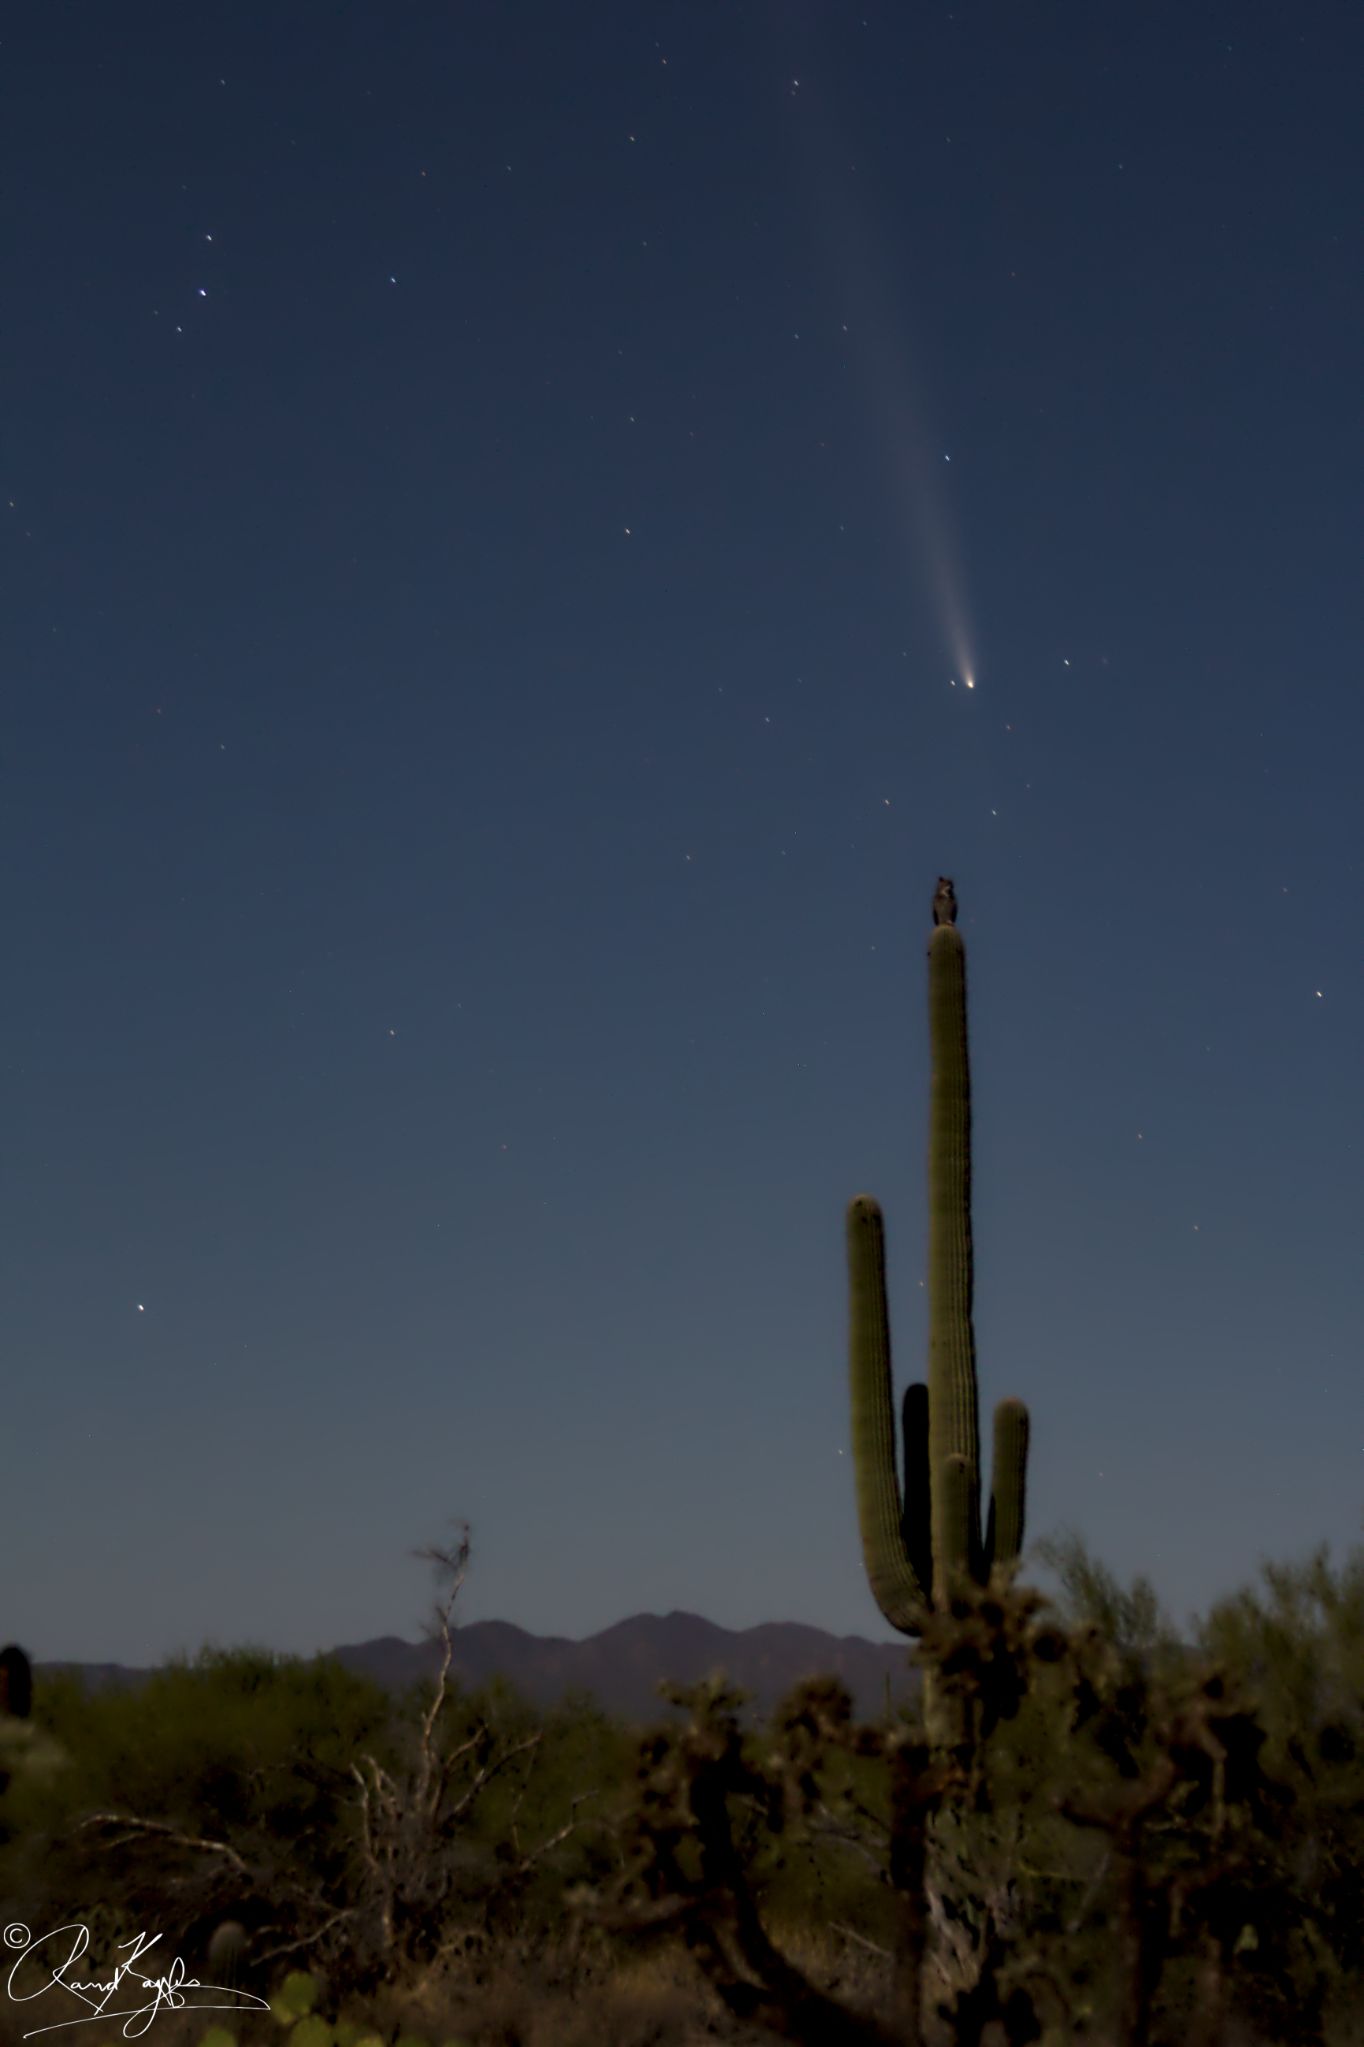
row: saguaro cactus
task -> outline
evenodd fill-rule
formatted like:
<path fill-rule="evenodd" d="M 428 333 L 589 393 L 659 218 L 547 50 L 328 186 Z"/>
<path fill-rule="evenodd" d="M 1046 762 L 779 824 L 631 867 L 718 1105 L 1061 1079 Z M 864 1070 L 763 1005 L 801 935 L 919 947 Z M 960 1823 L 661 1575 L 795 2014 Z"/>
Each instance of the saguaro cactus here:
<path fill-rule="evenodd" d="M 919 1635 L 928 1612 L 944 1610 L 959 1580 L 987 1583 L 993 1565 L 1015 1560 L 1022 1544 L 1029 1417 L 1021 1400 L 1003 1399 L 995 1409 L 993 1487 L 984 1537 L 980 1531 L 980 1461 L 972 1307 L 973 1278 L 970 1203 L 970 1097 L 964 942 L 955 927 L 956 901 L 950 881 L 941 878 L 934 902 L 935 925 L 928 945 L 931 1078 L 929 1155 L 928 1382 L 909 1385 L 903 1403 L 904 1491 L 897 1480 L 883 1218 L 879 1205 L 870 1195 L 856 1196 L 847 1209 L 852 1440 L 862 1545 L 870 1587 L 887 1621 L 905 1635 Z"/>

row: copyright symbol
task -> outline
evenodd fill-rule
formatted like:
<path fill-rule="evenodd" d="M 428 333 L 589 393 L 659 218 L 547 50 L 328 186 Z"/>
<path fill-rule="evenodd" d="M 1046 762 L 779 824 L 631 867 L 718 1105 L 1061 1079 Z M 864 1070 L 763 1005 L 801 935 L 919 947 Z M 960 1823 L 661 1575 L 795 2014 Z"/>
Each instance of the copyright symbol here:
<path fill-rule="evenodd" d="M 5 1946 L 11 1949 L 23 1949 L 31 1945 L 32 1938 L 30 1929 L 21 1922 L 12 1922 L 4 1928 L 3 1939 Z"/>

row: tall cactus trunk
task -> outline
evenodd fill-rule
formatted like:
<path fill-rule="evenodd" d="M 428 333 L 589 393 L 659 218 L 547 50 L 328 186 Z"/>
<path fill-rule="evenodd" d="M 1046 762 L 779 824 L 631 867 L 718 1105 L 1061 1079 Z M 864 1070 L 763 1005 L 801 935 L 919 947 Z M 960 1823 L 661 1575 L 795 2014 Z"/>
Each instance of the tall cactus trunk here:
<path fill-rule="evenodd" d="M 928 945 L 929 1019 L 931 1070 L 928 1160 L 928 1263 L 927 1267 L 929 1466 L 939 1481 L 931 1486 L 932 1604 L 942 1612 L 960 1581 L 981 1576 L 978 1402 L 973 1329 L 973 1253 L 971 1223 L 970 1086 L 964 943 L 953 923 L 937 924 Z M 964 1744 L 969 1731 L 959 1705 L 940 1691 L 936 1665 L 925 1671 L 925 1718 L 935 1747 L 954 1749 Z"/>
<path fill-rule="evenodd" d="M 937 925 L 928 948 L 931 1081 L 928 1159 L 928 1314 L 929 1460 L 933 1474 L 947 1473 L 949 1458 L 963 1461 L 953 1480 L 935 1487 L 932 1495 L 933 1605 L 944 1609 L 956 1578 L 979 1577 L 979 1440 L 973 1327 L 973 1267 L 970 1198 L 970 1089 L 966 1007 L 965 948 L 953 924 Z"/>

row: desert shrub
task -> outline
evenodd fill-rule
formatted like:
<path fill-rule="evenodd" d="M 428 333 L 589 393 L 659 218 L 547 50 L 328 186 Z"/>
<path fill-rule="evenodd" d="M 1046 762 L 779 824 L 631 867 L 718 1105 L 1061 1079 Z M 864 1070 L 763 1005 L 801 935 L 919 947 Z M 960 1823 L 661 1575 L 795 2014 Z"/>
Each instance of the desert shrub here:
<path fill-rule="evenodd" d="M 1151 1605 L 1093 1570 L 1077 1578 L 1088 1618 L 1068 1630 L 1050 1616 L 1050 1602 L 1007 1584 L 965 1594 L 926 1628 L 919 1653 L 967 1705 L 968 1740 L 928 1768 L 929 1749 L 913 1726 L 854 1727 L 846 1694 L 830 1681 L 801 1688 L 758 1737 L 741 1733 L 734 1694 L 693 1687 L 689 1729 L 655 1729 L 639 1748 L 633 1806 L 621 1833 L 626 1865 L 612 1891 L 573 1899 L 577 1909 L 650 1940 L 681 1935 L 731 2009 L 795 2040 L 837 2024 L 870 2041 L 879 2022 L 830 2003 L 774 1939 L 774 1928 L 831 1919 L 841 1884 L 857 1936 L 886 1948 L 885 1990 L 905 2023 L 906 1982 L 919 1981 L 952 2037 L 975 2039 L 992 2013 L 1020 2041 L 1047 2020 L 1126 2040 L 1212 2040 L 1227 2014 L 1272 2030 L 1278 2047 L 1316 2039 L 1344 2006 L 1360 1943 L 1343 1953 L 1343 1922 L 1360 1866 L 1359 1800 L 1345 1818 L 1348 1773 L 1359 1769 L 1353 1731 L 1337 1717 L 1318 1728 L 1310 1776 L 1271 1746 L 1253 1693 L 1237 1674 L 1182 1651 Z M 1322 1894 L 1304 1895 L 1302 1859 L 1331 1798 L 1341 1819 L 1316 1874 L 1340 1877 L 1340 1954 L 1323 1933 Z M 933 1925 L 929 1974 L 901 1967 L 910 1928 Z"/>
<path fill-rule="evenodd" d="M 337 1879 L 345 1861 L 347 1757 L 356 1744 L 376 1738 L 389 1714 L 381 1689 L 326 1662 L 311 1664 L 245 1648 L 174 1663 L 136 1689 L 89 1694 L 72 1678 L 57 1678 L 36 1688 L 34 1716 L 69 1757 L 69 1764 L 23 1801 L 22 1825 L 7 1849 L 3 1875 L 35 1917 L 88 1917 L 95 1899 L 119 1901 L 104 1917 L 133 1930 L 154 1920 L 168 1944 L 189 1944 L 229 1906 L 242 1904 L 243 1861 L 253 1872 L 247 1887 L 265 1899 L 286 1873 L 304 1869 L 323 1887 Z M 177 1842 L 181 1836 L 220 1843 L 227 1852 L 187 1850 Z M 138 1821 L 123 1826 L 106 1815 Z"/>
<path fill-rule="evenodd" d="M 189 1957 L 225 1917 L 239 1918 L 252 1936 L 243 1987 L 275 1989 L 281 1970 L 307 1963 L 326 1979 L 328 2025 L 353 1994 L 430 1986 L 442 1969 L 489 1981 L 499 1967 L 574 1968 L 596 1981 L 634 1955 L 642 1932 L 570 1911 L 573 1900 L 623 1893 L 651 1837 L 668 1836 L 649 1905 L 666 1904 L 668 1883 L 693 1887 L 682 1919 L 699 1926 L 711 1820 L 687 1801 L 723 1794 L 727 1848 L 757 1922 L 791 1943 L 842 1928 L 888 1999 L 905 1924 L 903 1893 L 893 1880 L 897 1754 L 924 1735 L 913 1710 L 860 1730 L 832 1682 L 803 1687 L 758 1729 L 739 1726 L 740 1694 L 693 1692 L 691 1727 L 626 1728 L 582 1696 L 540 1712 L 505 1685 L 444 1689 L 425 1778 L 420 1754 L 437 1692 L 428 1684 L 398 1700 L 339 1669 L 244 1649 L 170 1667 L 137 1692 L 87 1695 L 74 1677 L 39 1684 L 31 1721 L 60 1762 L 46 1773 L 17 1773 L 5 1795 L 0 1890 L 35 1921 L 85 1920 L 98 1953 L 143 1927 Z M 1117 1930 L 1139 1909 L 1159 1965 L 1149 2002 L 1150 2041 L 1194 2040 L 1218 1971 L 1230 2014 L 1277 2047 L 1338 2038 L 1359 1998 L 1364 1944 L 1364 1559 L 1335 1579 L 1321 1556 L 1296 1569 L 1265 1567 L 1266 1594 L 1243 1593 L 1213 1609 L 1194 1651 L 1182 1649 L 1141 1581 L 1127 1592 L 1072 1539 L 1053 1548 L 1063 1598 L 985 1592 L 919 1647 L 990 1708 L 952 1789 L 924 1805 L 930 2001 L 969 2017 L 971 1996 L 1028 1996 L 1049 2019 L 1063 2006 L 1096 2037 L 1120 2037 Z M 1150 1790 L 1150 1809 L 1130 1838 L 1145 1902 L 1135 1907 L 1113 1802 Z M 386 1849 L 398 1874 L 390 1935 L 379 1939 Z M 370 1785 L 368 1838 L 358 1782 Z"/>

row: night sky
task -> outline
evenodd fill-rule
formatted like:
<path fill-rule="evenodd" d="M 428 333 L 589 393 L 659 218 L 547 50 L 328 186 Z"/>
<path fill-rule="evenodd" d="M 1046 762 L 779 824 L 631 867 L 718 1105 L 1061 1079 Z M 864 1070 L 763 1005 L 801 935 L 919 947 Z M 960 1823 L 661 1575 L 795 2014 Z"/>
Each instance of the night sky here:
<path fill-rule="evenodd" d="M 469 1518 L 475 1553 L 459 1613 L 572 1636 L 679 1607 L 732 1627 L 786 1619 L 893 1641 L 864 1583 L 848 1447 L 844 1206 L 865 1189 L 885 1208 L 898 1385 L 923 1374 L 927 1060 L 924 951 L 937 875 L 954 876 L 969 957 L 981 1414 L 1012 1392 L 1032 1408 L 1028 1539 L 1074 1527 L 1123 1582 L 1146 1572 L 1178 1624 L 1278 1560 L 1359 1542 L 1364 1496 L 1360 1257 L 1364 234 L 1364 17 L 1342 5 L 689 4 L 46 3 L 11 15 L 1 50 L 5 1029 L 3 1635 L 38 1657 L 147 1663 L 212 1640 L 300 1652 L 421 1627 L 433 1586 L 409 1551 Z"/>

